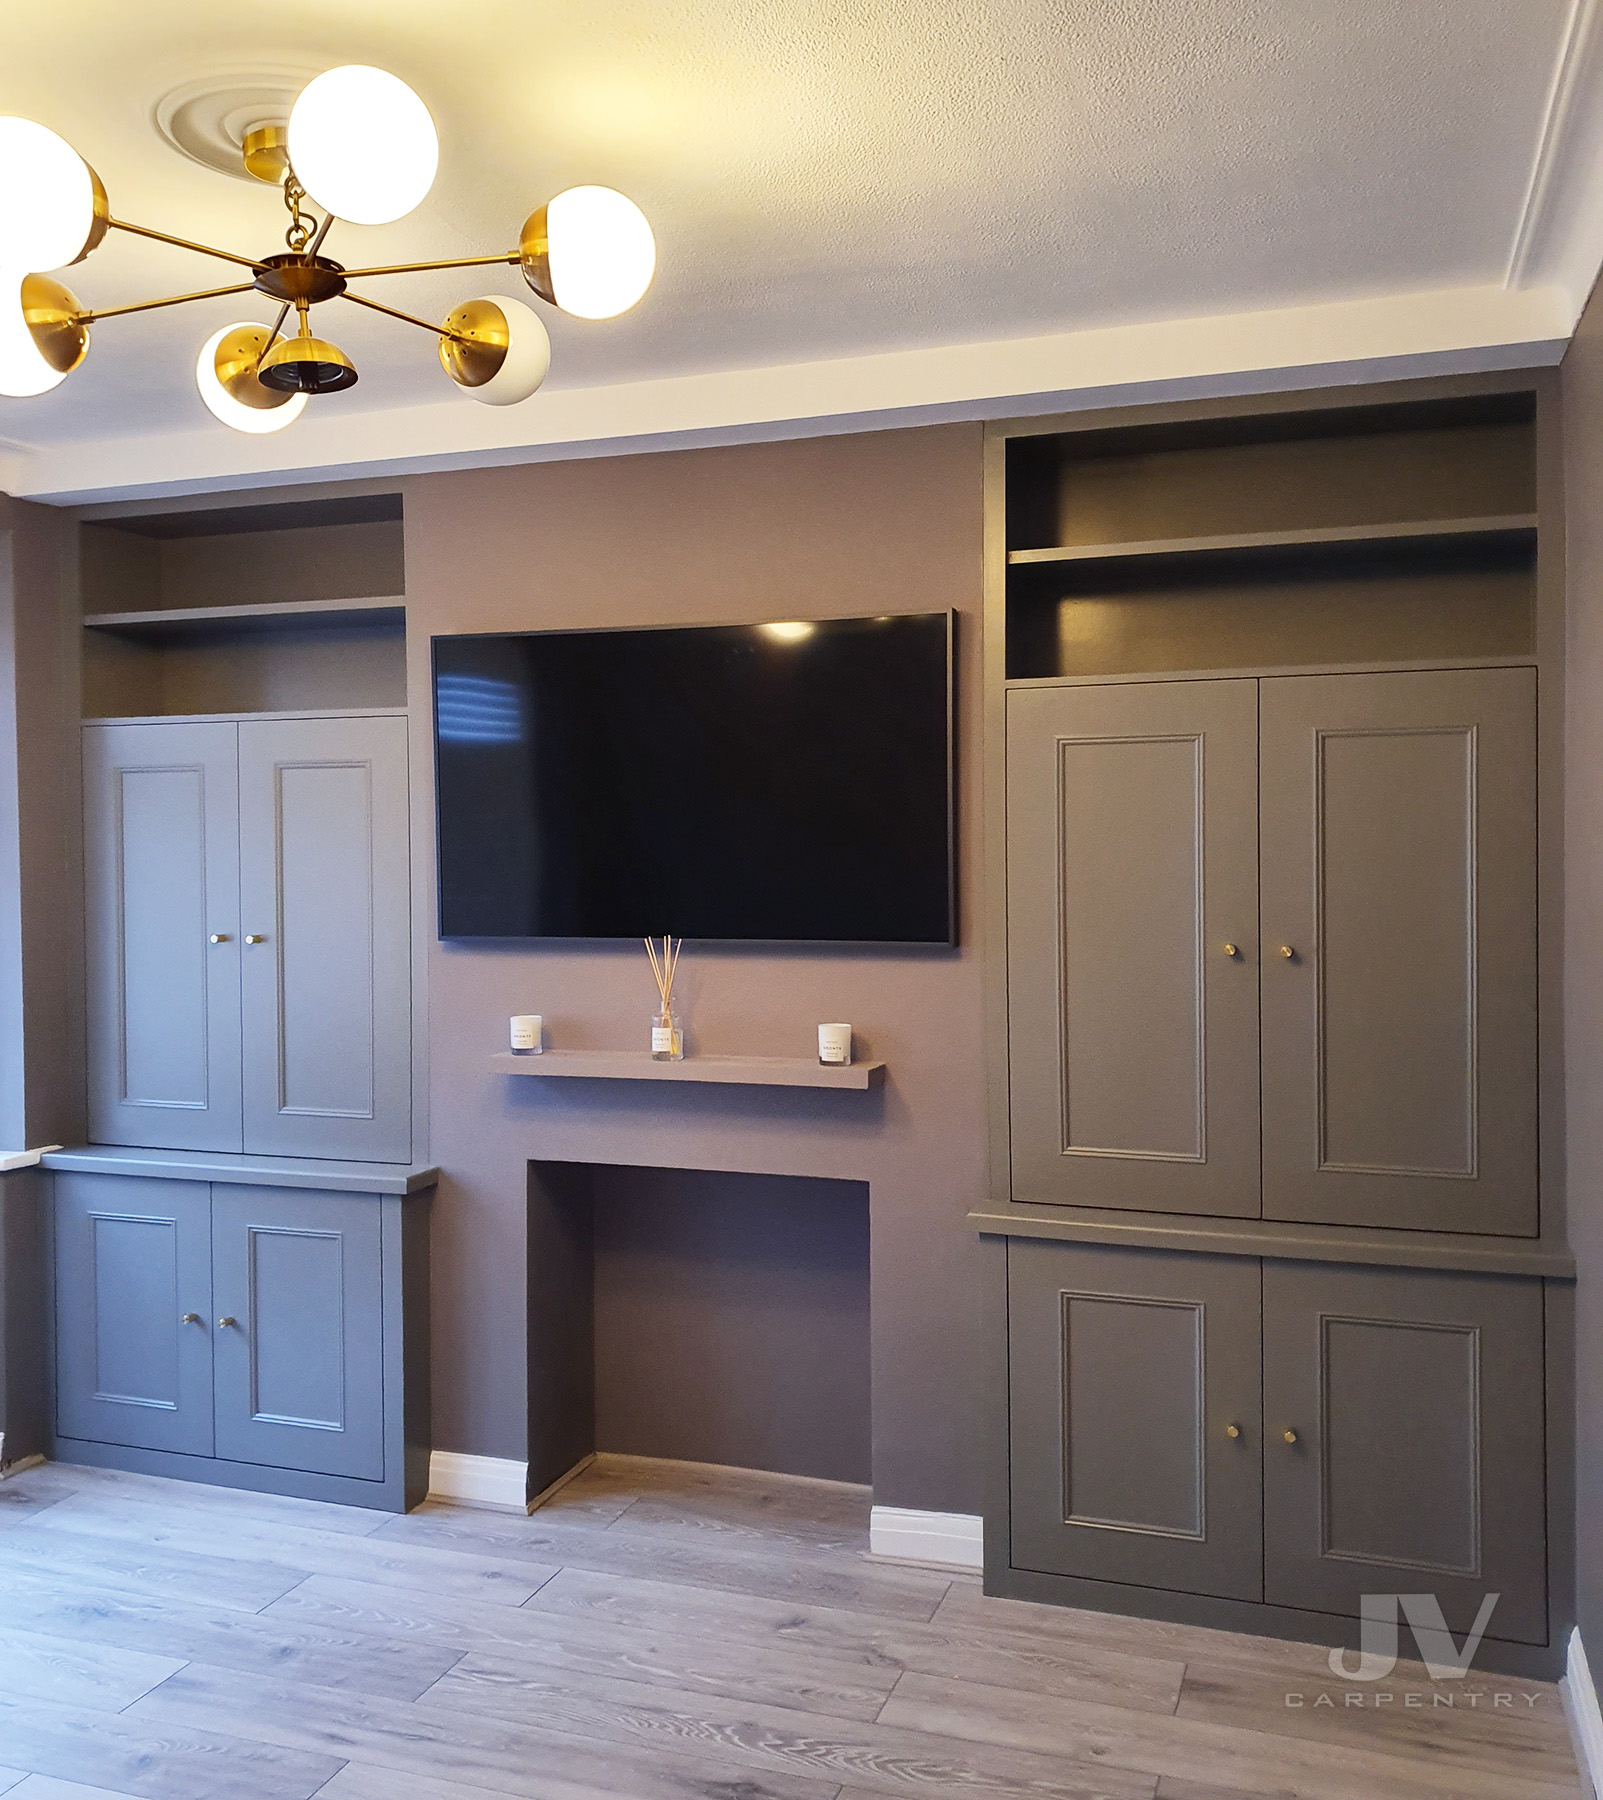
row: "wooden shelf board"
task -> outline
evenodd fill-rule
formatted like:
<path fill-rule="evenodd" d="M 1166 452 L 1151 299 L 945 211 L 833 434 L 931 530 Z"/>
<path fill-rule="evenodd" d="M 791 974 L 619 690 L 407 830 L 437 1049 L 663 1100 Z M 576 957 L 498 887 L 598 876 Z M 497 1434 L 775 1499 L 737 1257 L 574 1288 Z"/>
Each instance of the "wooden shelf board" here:
<path fill-rule="evenodd" d="M 264 722 L 312 719 L 344 719 L 356 717 L 408 717 L 408 709 L 404 706 L 351 705 L 331 708 L 303 708 L 284 711 L 241 711 L 187 714 L 95 715 L 84 717 L 79 723 L 84 726 L 140 724 Z"/>
<path fill-rule="evenodd" d="M 242 635 L 296 625 L 314 628 L 356 623 L 405 625 L 405 599 L 401 596 L 376 597 L 94 614 L 84 615 L 84 628 L 144 637 L 152 637 L 227 632 Z"/>
<path fill-rule="evenodd" d="M 575 1077 L 864 1090 L 880 1085 L 885 1066 L 882 1062 L 859 1062 L 843 1066 L 822 1064 L 805 1058 L 692 1056 L 678 1062 L 655 1061 L 647 1052 L 550 1050 L 537 1054 L 498 1053 L 490 1058 L 490 1067 L 501 1074 L 548 1078 Z"/>
<path fill-rule="evenodd" d="M 1533 513 L 1256 533 L 1145 540 L 1126 543 L 1052 547 L 1009 551 L 1008 564 L 1015 567 L 1131 561 L 1157 557 L 1205 557 L 1320 549 L 1359 549 L 1395 544 L 1400 546 L 1487 540 L 1515 543 L 1527 538 L 1534 543 L 1538 515 Z"/>

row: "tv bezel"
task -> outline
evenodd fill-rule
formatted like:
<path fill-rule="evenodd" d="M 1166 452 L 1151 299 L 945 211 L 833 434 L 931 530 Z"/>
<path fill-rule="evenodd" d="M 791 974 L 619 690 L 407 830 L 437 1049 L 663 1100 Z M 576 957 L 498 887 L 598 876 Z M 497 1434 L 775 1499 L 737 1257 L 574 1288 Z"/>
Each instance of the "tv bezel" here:
<path fill-rule="evenodd" d="M 937 953 L 959 948 L 957 838 L 959 802 L 957 740 L 957 609 L 949 607 L 892 612 L 809 615 L 806 622 L 822 625 L 893 619 L 943 618 L 945 625 L 945 662 L 946 902 L 948 934 L 945 939 L 884 939 L 731 937 L 685 938 L 685 943 L 730 949 L 785 950 L 826 953 L 832 950 Z M 443 862 L 440 850 L 440 739 L 438 727 L 438 645 L 443 641 L 631 635 L 703 630 L 756 629 L 776 620 L 765 618 L 645 624 L 559 627 L 531 630 L 494 630 L 430 634 L 430 730 L 433 754 L 435 895 L 435 940 L 456 945 L 519 944 L 616 946 L 634 943 L 634 939 L 614 936 L 461 934 L 448 936 L 443 929 Z"/>

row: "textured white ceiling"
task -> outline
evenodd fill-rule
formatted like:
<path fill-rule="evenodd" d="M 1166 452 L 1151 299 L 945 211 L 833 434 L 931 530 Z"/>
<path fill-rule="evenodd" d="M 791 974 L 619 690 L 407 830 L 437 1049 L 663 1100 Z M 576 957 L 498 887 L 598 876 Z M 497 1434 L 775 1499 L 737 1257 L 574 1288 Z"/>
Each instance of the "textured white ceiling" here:
<path fill-rule="evenodd" d="M 524 214 L 561 187 L 588 180 L 623 188 L 644 206 L 659 235 L 659 280 L 627 318 L 593 325 L 552 316 L 554 388 L 1501 281 L 1530 181 L 1571 0 L 744 0 L 479 0 L 472 7 L 411 0 L 279 0 L 271 7 L 199 7 L 192 0 L 82 1 L 65 29 L 59 8 L 7 6 L 0 15 L 0 107 L 57 128 L 98 168 L 119 216 L 263 254 L 281 246 L 279 198 L 188 163 L 158 137 L 151 115 L 162 94 L 217 71 L 375 61 L 411 81 L 434 111 L 442 141 L 440 177 L 425 207 L 391 228 L 337 228 L 328 251 L 351 264 L 509 249 Z M 191 380 L 195 348 L 221 322 L 270 310 L 230 300 L 99 325 L 88 363 L 51 396 L 0 402 L 0 441 L 29 445 L 197 428 L 206 420 Z M 409 405 L 450 392 L 424 333 L 341 306 L 318 318 L 361 368 L 355 390 L 315 404 L 358 411 Z M 70 280 L 86 305 L 107 305 L 228 279 L 225 265 L 115 235 Z M 436 317 L 473 292 L 525 292 L 511 269 L 371 282 L 376 297 Z"/>

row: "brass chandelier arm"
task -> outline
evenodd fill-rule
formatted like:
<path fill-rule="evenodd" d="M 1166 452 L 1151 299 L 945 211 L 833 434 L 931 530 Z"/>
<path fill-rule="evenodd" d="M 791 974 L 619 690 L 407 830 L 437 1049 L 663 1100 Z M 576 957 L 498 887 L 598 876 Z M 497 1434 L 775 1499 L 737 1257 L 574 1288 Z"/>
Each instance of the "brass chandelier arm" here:
<path fill-rule="evenodd" d="M 282 306 L 276 320 L 260 353 L 263 357 L 270 351 L 282 332 L 286 320 L 291 308 L 290 302 L 285 302 Z"/>
<path fill-rule="evenodd" d="M 345 278 L 350 280 L 390 275 L 495 265 L 517 265 L 520 260 L 520 252 L 514 251 L 504 254 L 409 263 L 359 269 L 345 270 Z"/>
<path fill-rule="evenodd" d="M 251 258 L 114 218 L 108 218 L 108 227 L 142 237 L 258 270 L 265 265 Z"/>
<path fill-rule="evenodd" d="M 207 290 L 198 291 L 141 302 L 106 308 L 81 311 L 73 315 L 75 323 L 90 324 L 108 318 L 147 311 L 200 300 L 256 291 L 254 281 Z"/>
<path fill-rule="evenodd" d="M 444 324 L 434 323 L 346 290 L 339 298 L 421 328 L 437 336 L 442 336 L 458 342 L 469 343 L 473 341 L 465 334 L 454 330 Z"/>

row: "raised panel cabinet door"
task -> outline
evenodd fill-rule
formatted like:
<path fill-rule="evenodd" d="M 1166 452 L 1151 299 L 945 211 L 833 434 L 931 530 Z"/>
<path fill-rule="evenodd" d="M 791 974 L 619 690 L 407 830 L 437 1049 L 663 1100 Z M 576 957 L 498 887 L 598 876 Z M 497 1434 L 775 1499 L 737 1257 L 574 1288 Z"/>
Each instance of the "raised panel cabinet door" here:
<path fill-rule="evenodd" d="M 245 1149 L 251 1152 L 404 1162 L 411 1152 L 410 889 L 406 725 L 398 716 L 246 723 L 240 726 L 241 886 Z"/>
<path fill-rule="evenodd" d="M 1474 1627 L 1489 1594 L 1498 1596 L 1485 1629 L 1495 1638 L 1546 1643 L 1543 1291 L 1538 1280 L 1420 1270 L 1351 1269 L 1270 1262 L 1264 1268 L 1265 1470 L 1265 1599 L 1270 1603 L 1350 1616 L 1360 1616 L 1365 1594 L 1430 1596 L 1458 1639 Z"/>
<path fill-rule="evenodd" d="M 1017 1568 L 1253 1601 L 1263 1597 L 1259 1334 L 1260 1264 L 1256 1259 L 1127 1250 L 1014 1238 L 1008 1241 L 1011 1557 Z"/>
<path fill-rule="evenodd" d="M 211 1300 L 209 1189 L 205 1183 L 79 1174 L 54 1176 L 57 1432 L 63 1437 L 204 1456 L 212 1451 Z"/>
<path fill-rule="evenodd" d="M 1007 821 L 1009 1081 L 1013 1197 L 1019 1201 L 1237 1216 L 1259 1213 L 1256 683 L 1242 679 L 1010 691 L 1007 704 Z"/>
<path fill-rule="evenodd" d="M 225 1459 L 373 1480 L 384 1478 L 383 1310 L 380 1202 L 378 1196 L 217 1184 L 213 1190 L 213 1248 L 217 1328 L 215 1366 L 216 1455 Z"/>
<path fill-rule="evenodd" d="M 1264 1213 L 1280 1220 L 1518 1235 L 1537 1232 L 1535 671 L 1495 670 L 1272 678 L 1262 684 L 1262 833 Z"/>
<path fill-rule="evenodd" d="M 242 1148 L 237 823 L 237 729 L 232 723 L 89 726 L 84 731 L 86 986 L 89 1138 L 106 1144 L 238 1151 Z"/>

